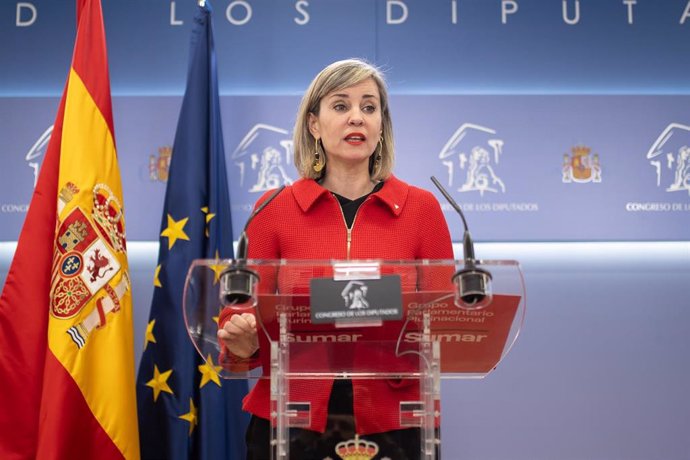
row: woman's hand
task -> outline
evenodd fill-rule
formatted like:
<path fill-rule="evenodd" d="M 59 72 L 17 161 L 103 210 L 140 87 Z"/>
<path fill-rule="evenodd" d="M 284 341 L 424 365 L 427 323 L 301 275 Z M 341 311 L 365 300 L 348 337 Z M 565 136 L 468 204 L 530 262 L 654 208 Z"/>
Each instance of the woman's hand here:
<path fill-rule="evenodd" d="M 249 313 L 238 313 L 231 316 L 229 320 L 224 323 L 222 328 L 218 330 L 217 336 L 227 348 L 230 353 L 240 358 L 249 358 L 259 349 L 255 314 Z"/>

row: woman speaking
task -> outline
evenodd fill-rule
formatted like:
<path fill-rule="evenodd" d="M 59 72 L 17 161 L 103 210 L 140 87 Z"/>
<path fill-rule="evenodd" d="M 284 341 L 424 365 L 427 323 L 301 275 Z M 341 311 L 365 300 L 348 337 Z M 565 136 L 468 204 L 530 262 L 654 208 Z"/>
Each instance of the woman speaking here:
<path fill-rule="evenodd" d="M 351 59 L 333 63 L 322 70 L 313 80 L 301 101 L 294 129 L 294 160 L 301 178 L 284 190 L 252 220 L 247 230 L 249 241 L 248 255 L 250 259 L 382 260 L 451 259 L 453 255 L 449 232 L 439 204 L 430 192 L 411 186 L 392 175 L 394 156 L 393 130 L 386 85 L 380 70 L 363 60 Z M 378 458 L 415 459 L 420 455 L 420 432 L 414 428 L 400 428 L 399 402 L 419 400 L 419 386 L 403 380 L 323 380 L 290 385 L 290 399 L 311 402 L 311 424 L 308 429 L 291 429 L 291 458 L 310 459 L 335 458 L 334 444 L 357 436 L 379 446 Z M 222 315 L 218 336 L 228 354 L 258 364 L 263 362 L 265 373 L 268 350 L 260 349 L 255 318 L 251 313 Z M 262 378 L 245 398 L 243 407 L 253 415 L 246 435 L 248 459 L 270 459 L 270 382 Z M 256 203 L 261 204 L 273 192 L 269 192 Z"/>

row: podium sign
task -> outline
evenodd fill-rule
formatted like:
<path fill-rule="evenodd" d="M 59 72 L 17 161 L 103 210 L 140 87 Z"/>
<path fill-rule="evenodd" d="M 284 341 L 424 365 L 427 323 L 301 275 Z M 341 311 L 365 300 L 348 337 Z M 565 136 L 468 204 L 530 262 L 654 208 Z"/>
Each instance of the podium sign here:
<path fill-rule="evenodd" d="M 290 451 L 289 428 L 310 426 L 313 414 L 309 401 L 293 400 L 291 387 L 296 381 L 332 379 L 412 379 L 419 388 L 420 400 L 400 401 L 400 427 L 419 427 L 421 434 L 420 458 L 437 459 L 441 378 L 481 378 L 489 374 L 506 355 L 515 342 L 525 316 L 524 281 L 516 261 L 475 261 L 475 265 L 491 273 L 493 288 L 483 309 L 467 309 L 458 304 L 453 274 L 465 268 L 463 261 L 441 260 L 409 261 L 360 261 L 253 260 L 243 261 L 195 260 L 189 270 L 185 288 L 184 315 L 190 337 L 201 356 L 218 369 L 221 377 L 233 379 L 271 379 L 271 398 L 273 459 L 287 459 Z M 260 347 L 260 364 L 255 367 L 239 365 L 233 357 L 223 353 L 217 338 L 217 318 L 225 308 L 240 313 L 250 312 L 256 314 Z M 241 296 L 243 304 L 228 304 L 230 296 L 223 292 L 218 274 L 238 265 L 254 273 L 258 282 L 252 284 L 254 291 Z"/>
<path fill-rule="evenodd" d="M 400 320 L 403 316 L 401 296 L 402 292 L 400 278 L 394 275 L 390 275 L 374 279 L 352 279 L 340 280 L 329 278 L 315 278 L 311 280 L 309 302 L 311 314 L 311 322 L 315 324 L 336 323 L 366 323 L 374 321 L 393 320 Z"/>

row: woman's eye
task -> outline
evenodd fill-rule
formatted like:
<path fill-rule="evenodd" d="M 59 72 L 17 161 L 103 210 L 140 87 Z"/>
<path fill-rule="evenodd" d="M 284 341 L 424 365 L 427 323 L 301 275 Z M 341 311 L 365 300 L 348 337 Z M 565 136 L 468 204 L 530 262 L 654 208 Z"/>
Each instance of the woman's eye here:
<path fill-rule="evenodd" d="M 334 110 L 339 111 L 343 111 L 347 110 L 347 108 L 345 104 L 340 103 L 333 105 Z"/>
<path fill-rule="evenodd" d="M 367 113 L 373 113 L 376 111 L 376 107 L 372 105 L 368 105 L 363 108 L 363 111 Z"/>

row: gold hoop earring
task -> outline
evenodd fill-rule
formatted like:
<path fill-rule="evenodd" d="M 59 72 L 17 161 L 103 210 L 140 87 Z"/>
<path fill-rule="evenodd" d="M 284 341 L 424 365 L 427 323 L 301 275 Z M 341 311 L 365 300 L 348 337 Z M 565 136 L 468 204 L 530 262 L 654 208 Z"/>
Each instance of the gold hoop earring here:
<path fill-rule="evenodd" d="M 382 166 L 382 158 L 383 142 L 383 138 L 380 136 L 377 147 L 373 155 L 373 161 L 370 165 L 370 173 L 372 178 L 377 177 L 379 173 Z"/>
<path fill-rule="evenodd" d="M 382 159 L 383 142 L 383 138 L 382 135 L 379 139 L 375 158 L 375 164 L 378 165 L 380 164 Z"/>
<path fill-rule="evenodd" d="M 320 139 L 316 138 L 315 141 L 315 145 L 314 158 L 312 166 L 314 172 L 319 173 L 323 170 L 326 161 L 325 158 L 325 153 L 319 152 L 319 143 Z"/>

